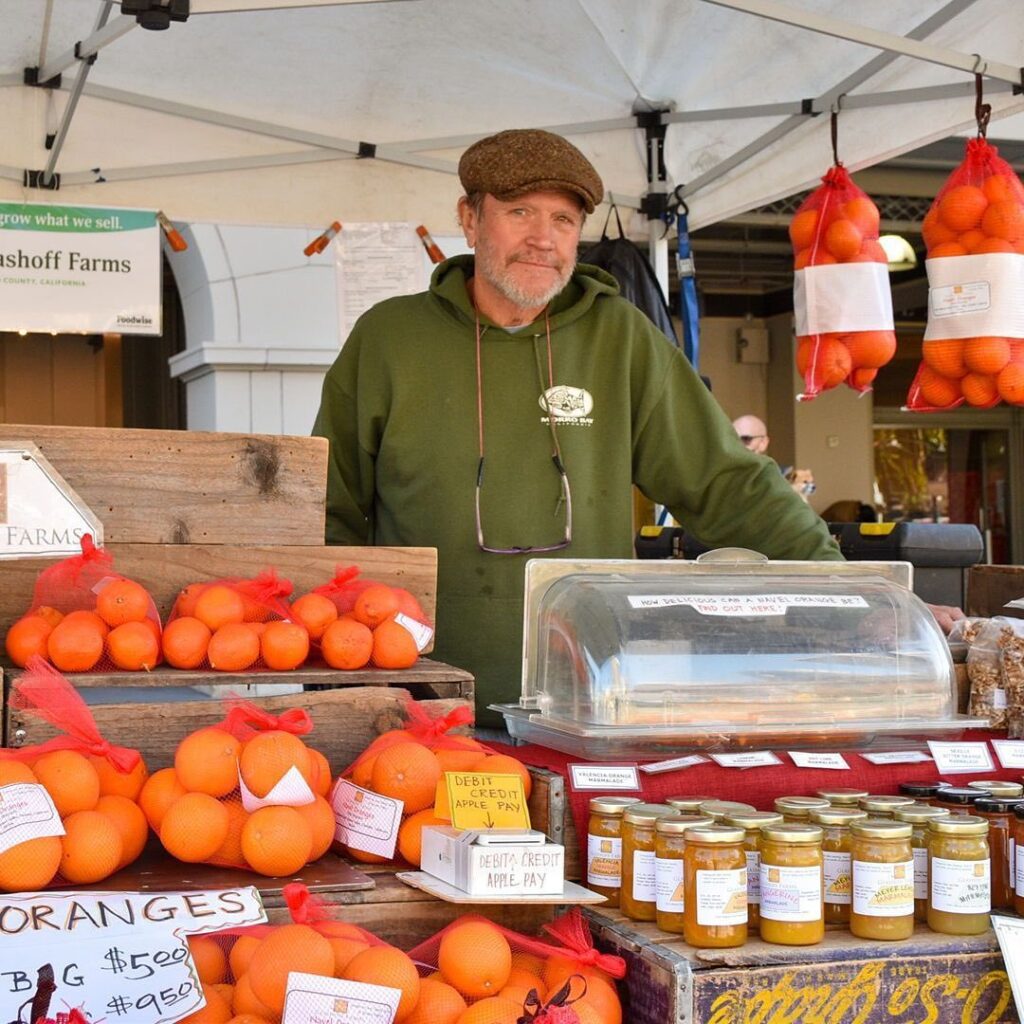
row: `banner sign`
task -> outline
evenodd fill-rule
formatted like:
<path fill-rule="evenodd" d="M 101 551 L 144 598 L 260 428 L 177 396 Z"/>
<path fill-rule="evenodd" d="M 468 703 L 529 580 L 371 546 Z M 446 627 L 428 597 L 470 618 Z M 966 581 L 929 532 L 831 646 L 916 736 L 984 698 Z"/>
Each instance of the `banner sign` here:
<path fill-rule="evenodd" d="M 0 206 L 0 331 L 114 333 L 157 335 L 162 334 L 160 236 L 155 212 L 125 209 L 2 202 Z"/>

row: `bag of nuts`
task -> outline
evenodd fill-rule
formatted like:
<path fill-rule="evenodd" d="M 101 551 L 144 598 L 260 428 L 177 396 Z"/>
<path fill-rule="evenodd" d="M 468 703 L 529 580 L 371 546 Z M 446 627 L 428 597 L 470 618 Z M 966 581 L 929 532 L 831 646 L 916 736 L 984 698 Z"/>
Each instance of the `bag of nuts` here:
<path fill-rule="evenodd" d="M 999 639 L 1003 622 L 1009 621 L 998 617 L 984 620 L 968 650 L 966 663 L 970 687 L 969 713 L 973 716 L 987 717 L 991 728 L 1004 728 L 1007 723 L 1008 699 L 1001 672 Z"/>

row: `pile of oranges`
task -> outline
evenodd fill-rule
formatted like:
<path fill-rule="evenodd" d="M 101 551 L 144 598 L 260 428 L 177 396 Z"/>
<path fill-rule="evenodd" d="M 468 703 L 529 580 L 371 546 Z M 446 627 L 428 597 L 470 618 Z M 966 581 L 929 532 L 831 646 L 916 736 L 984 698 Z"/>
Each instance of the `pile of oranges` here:
<path fill-rule="evenodd" d="M 137 801 L 147 779 L 147 768 L 141 757 L 132 771 L 122 773 L 105 758 L 68 749 L 56 749 L 31 757 L 29 751 L 19 752 L 19 760 L 0 760 L 0 787 L 18 784 L 39 784 L 48 792 L 64 825 L 65 835 L 30 839 L 0 853 L 0 890 L 10 892 L 43 890 L 58 877 L 70 885 L 88 885 L 101 881 L 135 861 L 142 852 L 148 836 L 147 821 Z"/>
<path fill-rule="evenodd" d="M 123 577 L 114 577 L 98 592 L 93 609 L 80 609 L 63 614 L 54 607 L 43 605 L 36 607 L 12 625 L 5 638 L 6 652 L 16 666 L 25 667 L 30 657 L 37 654 L 63 672 L 88 672 L 107 663 L 115 669 L 130 671 L 152 670 L 161 661 L 161 631 L 159 617 L 151 595 L 142 585 Z"/>
<path fill-rule="evenodd" d="M 149 824 L 169 853 L 180 861 L 246 868 L 270 877 L 291 876 L 326 853 L 334 840 L 335 816 L 326 798 L 331 786 L 331 770 L 326 758 L 292 733 L 274 728 L 241 741 L 226 729 L 213 726 L 194 731 L 177 745 L 173 766 L 154 773 L 142 788 L 138 801 Z M 268 805 L 247 813 L 240 798 L 239 776 L 256 798 L 264 798 L 294 766 L 314 798 L 301 805 Z"/>

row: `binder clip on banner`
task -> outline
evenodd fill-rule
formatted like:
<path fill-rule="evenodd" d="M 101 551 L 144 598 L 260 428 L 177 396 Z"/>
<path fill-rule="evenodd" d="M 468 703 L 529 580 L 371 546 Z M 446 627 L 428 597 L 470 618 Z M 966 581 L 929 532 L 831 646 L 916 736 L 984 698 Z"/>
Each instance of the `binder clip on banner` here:
<path fill-rule="evenodd" d="M 305 247 L 303 251 L 305 256 L 310 257 L 323 252 L 329 244 L 342 229 L 342 224 L 337 221 L 333 221 L 324 231 Z"/>
<path fill-rule="evenodd" d="M 433 264 L 438 264 L 444 261 L 445 257 L 443 252 L 435 242 L 427 229 L 424 225 L 419 225 L 415 230 Z"/>
<path fill-rule="evenodd" d="M 156 218 L 167 239 L 169 245 L 173 252 L 182 252 L 188 250 L 188 244 L 183 237 L 170 220 L 162 211 L 157 211 Z"/>

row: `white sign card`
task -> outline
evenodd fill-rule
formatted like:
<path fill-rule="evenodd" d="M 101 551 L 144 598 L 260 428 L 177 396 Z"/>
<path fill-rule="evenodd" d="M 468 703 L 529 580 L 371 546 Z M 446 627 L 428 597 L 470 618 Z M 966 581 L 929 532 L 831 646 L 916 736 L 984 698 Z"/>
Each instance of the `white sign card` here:
<path fill-rule="evenodd" d="M 15 783 L 0 787 L 0 855 L 15 846 L 30 840 L 50 836 L 60 836 L 65 834 L 65 830 L 51 797 L 45 788 L 37 783 Z"/>
<path fill-rule="evenodd" d="M 363 789 L 342 778 L 336 784 L 330 800 L 335 816 L 335 839 L 344 845 L 389 859 L 393 857 L 402 816 L 403 802 Z"/>
<path fill-rule="evenodd" d="M 0 331 L 115 333 L 157 335 L 162 334 L 160 233 L 155 212 L 118 208 L 80 207 L 4 202 L 0 204 Z"/>
<path fill-rule="evenodd" d="M 254 795 L 245 784 L 240 768 L 238 770 L 239 789 L 244 810 L 249 814 L 265 806 L 303 806 L 315 802 L 315 796 L 305 779 L 296 766 L 292 765 L 265 796 L 261 798 Z"/>
<path fill-rule="evenodd" d="M 628 596 L 627 600 L 631 607 L 638 610 L 680 606 L 689 606 L 701 614 L 711 616 L 783 616 L 791 608 L 821 607 L 866 609 L 868 605 L 865 599 L 858 595 L 786 594 L 732 595 L 682 595 Z"/>
<path fill-rule="evenodd" d="M 949 742 L 928 740 L 928 745 L 939 774 L 951 774 L 993 771 L 995 766 L 986 742 Z"/>
<path fill-rule="evenodd" d="M 1006 769 L 1024 769 L 1024 741 L 993 739 L 991 742 L 1001 766 Z"/>
<path fill-rule="evenodd" d="M 418 652 L 422 653 L 429 646 L 434 634 L 432 627 L 412 617 L 400 612 L 394 616 L 394 621 L 405 628 L 412 636 L 416 644 Z"/>
<path fill-rule="evenodd" d="M 652 774 L 685 769 L 703 763 L 709 763 L 709 758 L 695 754 L 639 766 L 641 771 Z"/>
<path fill-rule="evenodd" d="M 575 790 L 636 792 L 642 790 L 636 764 L 622 765 L 575 764 L 569 765 L 571 787 Z"/>
<path fill-rule="evenodd" d="M 755 767 L 779 765 L 783 763 L 775 754 L 769 751 L 748 751 L 750 752 L 710 754 L 712 758 L 719 766 L 745 769 Z"/>
<path fill-rule="evenodd" d="M 1021 918 L 998 914 L 993 914 L 990 919 L 1000 947 L 1011 987 L 1014 1002 L 1017 1007 L 1024 1006 L 1024 922 Z"/>
<path fill-rule="evenodd" d="M 51 1016 L 77 1007 L 91 1019 L 128 1024 L 171 1024 L 203 1007 L 205 1000 L 186 940 L 186 936 L 267 922 L 258 891 L 253 886 L 230 890 L 173 893 L 51 892 L 0 896 L 0 942 L 4 951 L 0 968 L 0 1020 L 20 1020 L 18 1009 L 48 987 L 52 988 Z"/>
<path fill-rule="evenodd" d="M 392 1024 L 402 995 L 400 989 L 296 972 L 288 974 L 282 1024 Z"/>
<path fill-rule="evenodd" d="M 797 767 L 804 768 L 849 770 L 849 765 L 840 752 L 811 752 L 787 751 L 789 756 Z"/>
<path fill-rule="evenodd" d="M 930 762 L 934 759 L 920 751 L 885 751 L 883 752 L 861 753 L 862 758 L 875 765 L 892 764 L 906 764 Z"/>

